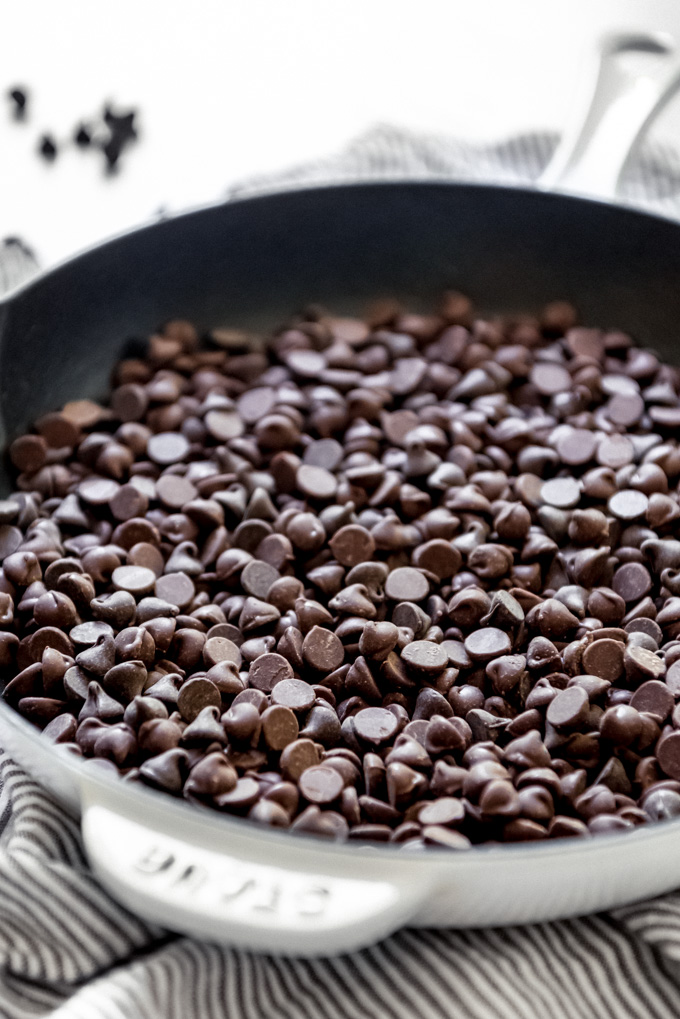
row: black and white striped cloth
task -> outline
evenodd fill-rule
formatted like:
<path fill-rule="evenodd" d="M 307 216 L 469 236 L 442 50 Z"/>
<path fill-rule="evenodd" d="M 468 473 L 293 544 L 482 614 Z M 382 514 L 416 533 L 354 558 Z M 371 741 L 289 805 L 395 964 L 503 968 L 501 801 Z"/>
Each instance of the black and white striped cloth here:
<path fill-rule="evenodd" d="M 406 930 L 372 948 L 332 959 L 297 961 L 235 951 L 150 928 L 118 905 L 97 885 L 83 857 L 78 828 L 23 771 L 0 750 L 0 1019 L 329 1019 L 675 1019 L 680 1013 L 680 892 L 597 917 L 502 930 L 476 931 Z M 477 148 L 441 138 L 419 137 L 384 126 L 359 139 L 343 156 L 296 168 L 283 175 L 251 181 L 230 191 L 232 195 L 337 179 L 425 176 L 518 181 L 535 179 L 551 153 L 556 139 L 546 135 L 527 136 L 501 145 Z M 623 182 L 624 195 L 642 204 L 680 217 L 680 162 L 673 153 L 647 150 L 629 168 Z M 35 270 L 14 243 L 0 247 L 0 291 Z"/>

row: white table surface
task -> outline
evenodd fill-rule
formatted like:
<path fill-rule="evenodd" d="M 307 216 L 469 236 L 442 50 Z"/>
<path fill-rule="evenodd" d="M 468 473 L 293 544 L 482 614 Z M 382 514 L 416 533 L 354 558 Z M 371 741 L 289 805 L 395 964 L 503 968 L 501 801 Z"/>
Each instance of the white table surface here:
<path fill-rule="evenodd" d="M 33 245 L 42 263 L 50 264 L 102 238 L 149 219 L 161 205 L 173 210 L 215 200 L 232 181 L 331 153 L 376 123 L 390 123 L 417 130 L 454 134 L 467 139 L 492 140 L 524 130 L 562 128 L 579 77 L 582 55 L 606 27 L 664 29 L 680 39 L 679 0 L 387 0 L 166 0 L 118 0 L 114 5 L 81 0 L 24 0 L 3 6 L 0 40 L 0 91 L 24 82 L 31 90 L 31 114 L 24 125 L 11 122 L 9 104 L 0 96 L 0 237 L 17 233 Z M 103 155 L 66 147 L 52 166 L 34 156 L 38 137 L 46 129 L 67 140 L 80 117 L 98 112 L 106 100 L 139 109 L 140 142 L 123 156 L 120 174 L 108 178 L 102 173 Z M 655 127 L 655 136 L 672 141 L 680 126 L 680 104 L 675 102 Z"/>

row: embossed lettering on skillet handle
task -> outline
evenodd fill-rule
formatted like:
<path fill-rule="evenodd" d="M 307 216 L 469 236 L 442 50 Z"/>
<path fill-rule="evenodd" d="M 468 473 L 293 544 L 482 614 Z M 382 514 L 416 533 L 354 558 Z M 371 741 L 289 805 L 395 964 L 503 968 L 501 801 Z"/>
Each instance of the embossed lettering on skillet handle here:
<path fill-rule="evenodd" d="M 324 872 L 324 850 L 318 849 L 318 870 L 279 866 L 280 852 L 259 853 L 256 863 L 245 850 L 244 838 L 231 840 L 239 846 L 234 851 L 225 830 L 225 851 L 218 851 L 154 829 L 87 797 L 83 811 L 83 835 L 88 858 L 98 878 L 111 894 L 140 917 L 176 931 L 245 948 L 275 953 L 312 956 L 347 951 L 375 942 L 409 921 L 421 908 L 428 889 L 418 886 L 410 867 L 397 866 L 397 880 L 385 873 L 367 880 L 357 857 L 348 869 L 335 867 L 333 875 Z"/>

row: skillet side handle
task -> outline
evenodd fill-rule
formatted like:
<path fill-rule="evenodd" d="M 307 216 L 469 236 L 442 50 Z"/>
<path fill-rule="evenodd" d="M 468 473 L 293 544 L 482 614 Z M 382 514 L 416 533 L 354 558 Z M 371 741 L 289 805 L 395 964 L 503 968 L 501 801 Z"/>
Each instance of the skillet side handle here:
<path fill-rule="evenodd" d="M 623 168 L 651 123 L 680 87 L 680 62 L 673 39 L 664 33 L 609 33 L 600 42 L 595 63 L 592 89 L 584 110 L 578 111 L 570 128 L 565 131 L 549 164 L 538 181 L 538 186 L 543 189 L 611 200 L 615 198 Z M 646 71 L 634 71 L 627 65 L 633 55 L 644 56 Z"/>
<path fill-rule="evenodd" d="M 244 832 L 231 839 L 228 829 L 224 830 L 224 851 L 182 838 L 181 830 L 174 836 L 135 820 L 105 803 L 105 798 L 87 785 L 84 791 L 82 830 L 87 856 L 96 876 L 113 897 L 145 920 L 199 938 L 223 942 L 242 948 L 287 955 L 318 956 L 353 950 L 379 940 L 411 920 L 421 908 L 427 892 L 405 876 L 360 878 L 363 868 L 354 865 L 345 877 L 311 873 L 304 865 L 292 870 L 280 865 L 277 845 L 264 842 L 256 827 L 243 824 Z M 323 860 L 323 844 L 313 850 L 316 858 Z"/>

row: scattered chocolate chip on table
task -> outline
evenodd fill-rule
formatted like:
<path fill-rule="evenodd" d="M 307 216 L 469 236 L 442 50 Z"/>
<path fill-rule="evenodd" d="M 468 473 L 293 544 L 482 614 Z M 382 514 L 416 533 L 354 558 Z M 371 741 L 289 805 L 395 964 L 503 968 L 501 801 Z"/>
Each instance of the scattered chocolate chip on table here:
<path fill-rule="evenodd" d="M 364 320 L 334 316 L 316 307 L 296 317 L 255 348 L 242 330 L 218 328 L 202 340 L 190 322 L 173 320 L 150 338 L 147 357 L 121 361 L 108 407 L 83 398 L 45 415 L 9 446 L 17 490 L 0 503 L 0 657 L 4 698 L 51 741 L 112 775 L 264 824 L 338 838 L 459 849 L 475 844 L 596 835 L 680 816 L 680 504 L 680 369 L 663 363 L 624 333 L 580 327 L 570 305 L 556 301 L 535 318 L 484 320 L 461 294 L 447 294 L 433 314 L 412 314 L 390 302 L 376 302 Z M 122 136 L 134 135 L 131 116 L 109 124 Z"/>
<path fill-rule="evenodd" d="M 7 98 L 12 104 L 12 114 L 14 119 L 18 121 L 24 120 L 26 116 L 29 96 L 27 91 L 24 87 L 18 86 L 14 86 L 7 91 Z"/>
<path fill-rule="evenodd" d="M 39 138 L 38 152 L 47 162 L 52 162 L 56 159 L 58 152 L 58 147 L 54 137 L 50 134 L 44 134 Z"/>

